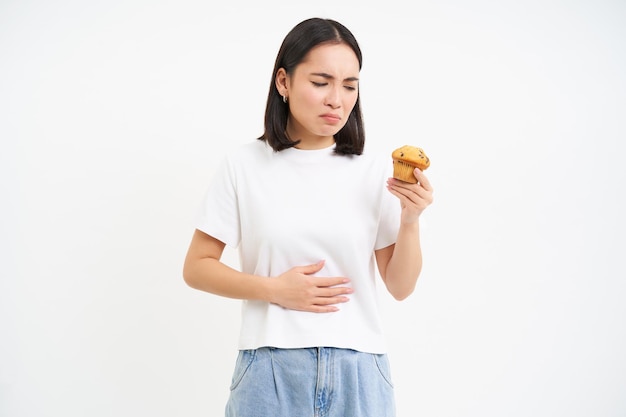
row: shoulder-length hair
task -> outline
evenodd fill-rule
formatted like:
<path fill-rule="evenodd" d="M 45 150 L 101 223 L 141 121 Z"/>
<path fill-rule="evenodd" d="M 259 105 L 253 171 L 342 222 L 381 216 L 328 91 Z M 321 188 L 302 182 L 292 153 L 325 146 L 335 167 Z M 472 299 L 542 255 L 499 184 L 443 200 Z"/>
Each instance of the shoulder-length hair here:
<path fill-rule="evenodd" d="M 289 112 L 288 105 L 284 103 L 275 85 L 276 76 L 279 69 L 283 67 L 287 74 L 293 74 L 294 70 L 303 60 L 309 51 L 320 44 L 346 44 L 353 50 L 357 57 L 360 71 L 362 64 L 362 56 L 360 48 L 354 36 L 345 26 L 331 19 L 312 18 L 303 21 L 294 27 L 286 36 L 279 50 L 272 75 L 266 107 L 264 123 L 265 129 L 263 135 L 257 139 L 267 142 L 277 152 L 297 145 L 299 141 L 289 139 L 286 130 Z M 344 127 L 334 135 L 335 143 L 335 153 L 345 155 L 359 155 L 363 152 L 365 137 L 359 95 L 357 98 L 356 103 Z"/>

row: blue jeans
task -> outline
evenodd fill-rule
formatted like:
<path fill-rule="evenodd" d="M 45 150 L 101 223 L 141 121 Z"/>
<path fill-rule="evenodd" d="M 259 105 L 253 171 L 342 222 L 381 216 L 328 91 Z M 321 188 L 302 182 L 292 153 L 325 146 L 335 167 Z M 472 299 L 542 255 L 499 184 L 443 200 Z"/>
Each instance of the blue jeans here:
<path fill-rule="evenodd" d="M 232 380 L 230 397 L 226 406 L 226 417 L 395 417 L 395 400 L 388 359 L 386 355 L 365 353 L 347 349 L 325 348 L 282 349 L 266 347 L 254 350 L 243 350 L 239 352 Z"/>

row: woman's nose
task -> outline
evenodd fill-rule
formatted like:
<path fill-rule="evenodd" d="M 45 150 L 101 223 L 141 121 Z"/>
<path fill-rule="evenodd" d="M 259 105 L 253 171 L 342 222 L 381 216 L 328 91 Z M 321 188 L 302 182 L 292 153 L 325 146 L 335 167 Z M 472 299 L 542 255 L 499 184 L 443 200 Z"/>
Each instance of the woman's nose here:
<path fill-rule="evenodd" d="M 341 104 L 341 100 L 340 93 L 338 89 L 339 88 L 331 88 L 327 96 L 326 97 L 325 104 L 333 108 L 338 108 Z"/>

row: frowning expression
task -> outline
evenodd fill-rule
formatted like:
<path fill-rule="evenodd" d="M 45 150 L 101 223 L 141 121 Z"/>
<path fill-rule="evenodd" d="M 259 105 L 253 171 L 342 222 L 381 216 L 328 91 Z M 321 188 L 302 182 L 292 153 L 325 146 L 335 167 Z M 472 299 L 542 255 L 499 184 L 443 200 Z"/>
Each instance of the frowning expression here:
<path fill-rule="evenodd" d="M 333 137 L 346 123 L 358 99 L 359 63 L 356 54 L 347 44 L 321 44 L 312 49 L 295 69 L 292 74 L 286 74 L 283 68 L 277 72 L 276 85 L 280 93 L 288 98 L 289 116 L 287 131 L 291 139 L 301 141 L 298 147 L 312 149 L 330 146 L 334 141 Z"/>

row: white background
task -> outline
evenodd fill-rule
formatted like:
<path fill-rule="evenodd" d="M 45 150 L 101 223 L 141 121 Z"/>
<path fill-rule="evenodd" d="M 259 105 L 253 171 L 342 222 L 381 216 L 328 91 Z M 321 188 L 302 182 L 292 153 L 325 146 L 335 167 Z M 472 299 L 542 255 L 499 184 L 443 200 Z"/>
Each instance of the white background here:
<path fill-rule="evenodd" d="M 361 91 L 369 147 L 386 153 L 405 143 L 423 147 L 433 162 L 427 173 L 435 189 L 435 200 L 422 219 L 425 266 L 415 294 L 400 304 L 381 292 L 400 417 L 626 416 L 626 290 L 624 201 L 626 120 L 626 3 L 615 0 L 559 1 L 307 2 L 239 2 L 110 0 L 106 1 L 0 1 L 0 237 L 0 416 L 222 416 L 235 357 L 240 303 L 187 288 L 181 277 L 182 264 L 193 229 L 193 218 L 213 169 L 227 150 L 259 136 L 273 62 L 283 37 L 297 22 L 312 16 L 335 18 L 353 30 L 364 52 Z M 225 261 L 236 264 L 236 253 L 228 250 Z"/>

